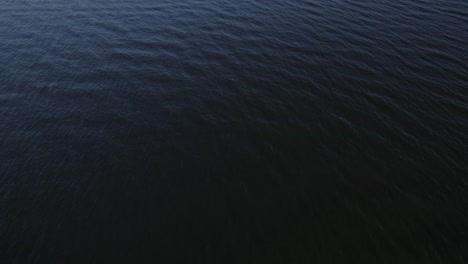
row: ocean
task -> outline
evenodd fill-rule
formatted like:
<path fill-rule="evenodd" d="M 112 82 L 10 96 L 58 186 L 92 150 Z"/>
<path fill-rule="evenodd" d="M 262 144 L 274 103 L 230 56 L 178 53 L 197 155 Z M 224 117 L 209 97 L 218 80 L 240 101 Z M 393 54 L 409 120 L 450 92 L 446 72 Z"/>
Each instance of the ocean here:
<path fill-rule="evenodd" d="M 6 0 L 0 7 L 0 263 L 409 263 L 468 263 L 468 2 L 463 0 L 382 0 L 368 1 L 346 0 L 175 0 Z"/>

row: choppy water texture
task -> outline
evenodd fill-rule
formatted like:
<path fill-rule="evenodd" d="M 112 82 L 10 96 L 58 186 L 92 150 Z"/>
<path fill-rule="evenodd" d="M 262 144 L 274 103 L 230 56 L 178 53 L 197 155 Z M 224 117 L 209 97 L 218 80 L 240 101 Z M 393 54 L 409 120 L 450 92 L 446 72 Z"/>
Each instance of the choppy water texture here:
<path fill-rule="evenodd" d="M 468 1 L 461 0 L 354 1 L 350 0 L 203 0 L 93 0 L 3 1 L 0 8 L 0 263 L 143 263 L 170 258 L 163 263 L 468 263 Z"/>

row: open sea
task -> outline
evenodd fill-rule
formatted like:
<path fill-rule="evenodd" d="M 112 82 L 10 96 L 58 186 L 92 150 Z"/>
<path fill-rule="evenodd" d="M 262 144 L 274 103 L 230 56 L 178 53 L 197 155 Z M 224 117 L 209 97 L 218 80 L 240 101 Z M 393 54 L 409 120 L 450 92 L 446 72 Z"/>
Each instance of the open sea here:
<path fill-rule="evenodd" d="M 220 263 L 422 263 L 468 263 L 468 1 L 464 0 L 281 0 L 3 0 L 0 6 L 0 264 L 41 263 Z"/>

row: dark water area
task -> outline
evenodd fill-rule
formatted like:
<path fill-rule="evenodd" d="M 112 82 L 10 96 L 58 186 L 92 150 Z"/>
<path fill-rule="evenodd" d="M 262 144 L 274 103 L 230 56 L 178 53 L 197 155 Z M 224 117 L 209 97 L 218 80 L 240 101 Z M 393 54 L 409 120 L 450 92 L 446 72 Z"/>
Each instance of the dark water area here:
<path fill-rule="evenodd" d="M 468 1 L 461 0 L 354 1 L 350 0 L 241 0 L 237 1 L 217 0 L 71 0 L 9 0 L 0 5 L 0 263 L 220 263 L 468 263 Z"/>

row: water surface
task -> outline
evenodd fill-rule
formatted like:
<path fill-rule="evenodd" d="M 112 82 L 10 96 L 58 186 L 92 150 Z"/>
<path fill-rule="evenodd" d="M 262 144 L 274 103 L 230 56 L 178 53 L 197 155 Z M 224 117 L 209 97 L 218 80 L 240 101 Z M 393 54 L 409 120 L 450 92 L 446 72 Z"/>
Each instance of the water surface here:
<path fill-rule="evenodd" d="M 468 2 L 461 0 L 354 1 L 348 0 L 241 0 L 237 1 L 217 0 L 113 0 L 20 0 L 3 2 L 0 12 L 0 263 L 97 263 L 162 261 L 165 257 L 176 263 L 468 263 Z"/>

